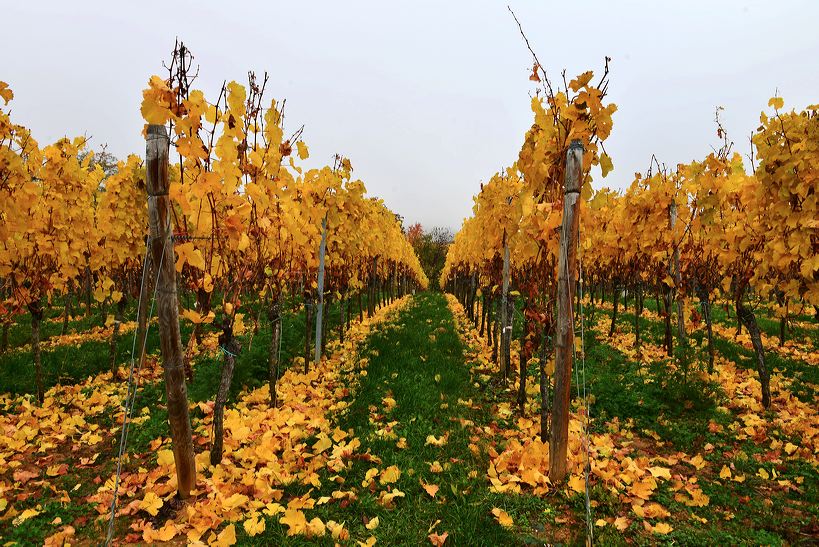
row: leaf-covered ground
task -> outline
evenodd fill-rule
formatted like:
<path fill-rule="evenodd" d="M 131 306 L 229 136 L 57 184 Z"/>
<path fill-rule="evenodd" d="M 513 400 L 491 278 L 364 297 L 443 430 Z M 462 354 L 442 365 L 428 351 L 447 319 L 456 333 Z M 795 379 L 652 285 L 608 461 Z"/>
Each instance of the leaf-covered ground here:
<path fill-rule="evenodd" d="M 226 418 L 225 456 L 219 466 L 209 466 L 212 397 L 219 367 L 212 334 L 198 350 L 190 392 L 199 478 L 195 499 L 184 505 L 177 502 L 158 364 L 152 358 L 145 374 L 124 470 L 115 530 L 117 542 L 228 545 L 376 544 L 437 545 L 582 544 L 586 539 L 583 408 L 577 399 L 570 429 L 570 480 L 555 486 L 547 480 L 548 450 L 539 440 L 537 365 L 529 366 L 527 400 L 522 412 L 515 403 L 518 378 L 502 383 L 488 347 L 452 296 L 425 293 L 396 301 L 351 330 L 344 343 L 330 342 L 327 360 L 305 374 L 298 357 L 280 380 L 282 404 L 272 409 L 264 382 L 269 329 L 263 324 L 251 345 L 248 327 Z M 717 313 L 715 373 L 707 375 L 702 324 L 689 324 L 692 342 L 687 367 L 663 354 L 661 316 L 647 308 L 641 317 L 642 344 L 635 348 L 633 309 L 621 310 L 614 334 L 609 338 L 611 303 L 585 307 L 585 378 L 590 397 L 590 498 L 595 541 L 600 544 L 809 544 L 819 538 L 819 412 L 814 396 L 817 386 L 817 323 L 805 315 L 793 321 L 791 341 L 779 348 L 776 322 L 760 314 L 772 374 L 773 407 L 762 410 L 749 342 L 722 312 Z M 98 544 L 106 529 L 125 384 L 106 371 L 108 332 L 83 318 L 70 323 L 77 332 L 61 338 L 56 318 L 45 356 L 51 389 L 42 408 L 25 395 L 28 380 L 0 372 L 0 408 L 0 538 L 12 544 Z M 0 358 L 0 367 L 27 367 L 24 328 L 16 326 L 11 338 L 16 349 Z M 295 314 L 285 320 L 285 359 L 299 354 L 302 315 Z M 78 358 L 90 361 L 90 376 L 71 366 Z M 129 336 L 121 337 L 120 361 L 127 360 Z"/>

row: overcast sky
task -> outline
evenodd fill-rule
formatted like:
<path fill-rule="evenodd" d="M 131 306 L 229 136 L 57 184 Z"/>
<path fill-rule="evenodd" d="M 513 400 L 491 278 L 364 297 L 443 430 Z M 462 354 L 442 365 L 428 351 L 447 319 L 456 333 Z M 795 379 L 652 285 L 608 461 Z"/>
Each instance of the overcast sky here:
<path fill-rule="evenodd" d="M 223 79 L 245 82 L 248 69 L 270 72 L 269 97 L 286 98 L 289 129 L 304 123 L 313 166 L 329 162 L 336 151 L 352 159 L 356 177 L 409 222 L 457 228 L 468 214 L 479 183 L 514 161 L 532 117 L 529 104 L 531 59 L 504 2 L 477 1 L 257 2 L 76 2 L 41 1 L 2 2 L 4 49 L 0 63 L 0 77 L 15 91 L 14 120 L 31 128 L 42 145 L 65 135 L 87 134 L 121 158 L 134 151 L 144 156 L 139 105 L 149 75 L 160 72 L 177 36 L 186 41 L 201 69 L 198 85 L 213 101 Z M 605 56 L 612 56 L 610 99 L 618 104 L 613 133 L 606 146 L 616 168 L 604 184 L 621 189 L 647 167 L 652 153 L 669 166 L 703 157 L 717 142 L 713 120 L 716 105 L 724 106 L 724 125 L 741 153 L 748 152 L 748 138 L 769 98 L 778 90 L 788 108 L 819 102 L 819 1 L 610 1 L 558 2 L 510 1 L 547 72 L 557 78 L 564 67 L 570 77 L 592 68 L 599 74 Z"/>

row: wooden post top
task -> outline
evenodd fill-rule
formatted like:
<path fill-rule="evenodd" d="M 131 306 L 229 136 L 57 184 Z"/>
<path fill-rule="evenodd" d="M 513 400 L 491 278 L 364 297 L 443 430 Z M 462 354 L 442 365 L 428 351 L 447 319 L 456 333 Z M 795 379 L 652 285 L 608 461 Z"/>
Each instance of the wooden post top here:
<path fill-rule="evenodd" d="M 168 194 L 169 182 L 168 170 L 169 140 L 166 127 L 163 125 L 156 125 L 152 124 L 147 126 L 146 137 L 146 188 L 149 196 L 165 196 Z"/>
<path fill-rule="evenodd" d="M 167 137 L 167 130 L 165 125 L 149 124 L 146 131 L 148 141 L 152 138 L 161 137 Z"/>
<path fill-rule="evenodd" d="M 571 142 L 567 151 L 564 181 L 564 194 L 573 193 L 579 193 L 582 164 L 582 157 L 584 150 L 581 140 L 574 138 Z"/>

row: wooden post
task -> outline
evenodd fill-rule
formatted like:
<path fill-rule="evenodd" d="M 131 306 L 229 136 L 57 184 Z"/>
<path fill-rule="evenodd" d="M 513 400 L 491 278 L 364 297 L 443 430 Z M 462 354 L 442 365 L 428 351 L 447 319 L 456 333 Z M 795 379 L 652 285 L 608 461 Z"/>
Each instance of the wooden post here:
<path fill-rule="evenodd" d="M 221 324 L 223 330 L 218 339 L 219 346 L 225 356 L 219 384 L 214 402 L 213 417 L 213 434 L 211 447 L 210 460 L 211 465 L 217 465 L 222 461 L 224 430 L 224 412 L 235 367 L 235 360 L 239 353 L 241 346 L 233 335 L 233 319 L 226 313 Z"/>
<path fill-rule="evenodd" d="M 372 270 L 371 270 L 367 304 L 368 312 L 368 317 L 370 317 L 374 314 L 375 310 L 375 303 L 376 289 L 377 256 L 372 258 Z"/>
<path fill-rule="evenodd" d="M 572 309 L 572 296 L 576 276 L 577 238 L 579 219 L 577 208 L 580 192 L 582 169 L 583 148 L 580 140 L 573 140 L 567 152 L 565 172 L 564 206 L 563 211 L 558 264 L 557 327 L 555 362 L 555 385 L 550 442 L 549 477 L 553 485 L 564 479 L 567 469 L 567 447 L 571 390 L 571 378 L 573 359 L 572 351 L 574 335 Z"/>
<path fill-rule="evenodd" d="M 319 364 L 321 359 L 323 324 L 324 290 L 325 258 L 327 231 L 327 214 L 322 220 L 322 234 L 319 251 L 319 264 L 317 284 L 318 298 L 315 329 L 315 340 L 314 363 Z"/>
<path fill-rule="evenodd" d="M 29 304 L 28 308 L 31 315 L 32 335 L 31 345 L 35 371 L 35 384 L 37 400 L 41 405 L 44 401 L 44 390 L 42 376 L 41 353 L 40 339 L 41 333 L 41 325 L 44 314 L 41 301 L 38 299 Z"/>
<path fill-rule="evenodd" d="M 504 229 L 503 240 L 503 273 L 500 316 L 501 314 L 501 331 L 500 366 L 504 381 L 508 380 L 510 365 L 510 349 L 512 333 L 509 318 L 509 313 L 508 298 L 510 278 L 510 252 L 508 244 L 506 231 Z"/>
<path fill-rule="evenodd" d="M 276 386 L 279 374 L 279 353 L 281 341 L 281 309 L 279 300 L 280 295 L 277 289 L 268 309 L 268 318 L 271 324 L 272 335 L 271 344 L 269 348 L 268 362 L 269 368 L 269 389 L 271 404 L 274 408 L 277 404 L 277 395 Z"/>
<path fill-rule="evenodd" d="M 116 380 L 118 371 L 117 362 L 117 350 L 120 328 L 123 321 L 124 314 L 127 304 L 127 298 L 124 293 L 116 304 L 115 318 L 112 333 L 109 344 L 109 364 L 112 374 L 112 380 Z"/>
<path fill-rule="evenodd" d="M 477 279 L 476 272 L 473 270 L 471 279 L 470 296 L 470 318 L 473 322 L 473 324 L 477 325 L 476 314 L 476 308 L 477 286 Z"/>
<path fill-rule="evenodd" d="M 170 223 L 171 203 L 168 195 L 169 185 L 169 139 L 164 125 L 149 125 L 147 130 L 146 151 L 146 182 L 152 263 L 157 279 L 157 303 L 162 361 L 166 391 L 168 418 L 177 476 L 179 498 L 188 498 L 195 485 L 195 466 L 191 425 L 189 415 L 178 314 L 175 274 L 175 256 Z"/>
<path fill-rule="evenodd" d="M 137 354 L 140 368 L 143 364 L 146 356 L 147 320 L 150 292 L 153 285 L 153 277 L 150 273 L 150 254 L 146 254 L 145 261 L 143 265 L 143 278 L 141 282 L 138 307 L 137 330 Z"/>
<path fill-rule="evenodd" d="M 306 374 L 309 369 L 311 334 L 311 321 L 313 313 L 313 309 L 312 296 L 308 289 L 305 289 L 304 294 L 305 322 L 305 334 L 304 357 L 304 373 Z"/>
<path fill-rule="evenodd" d="M 546 367 L 547 356 L 550 352 L 548 345 L 548 328 L 544 324 L 541 334 L 542 337 L 539 358 L 539 374 L 541 402 L 540 417 L 541 421 L 540 428 L 540 438 L 542 443 L 546 443 L 550 433 L 550 424 L 549 401 L 551 389 L 551 376 L 547 374 Z"/>
<path fill-rule="evenodd" d="M 686 343 L 686 336 L 683 311 L 683 302 L 678 293 L 677 304 L 678 336 L 680 344 L 684 346 Z M 676 291 L 679 292 L 681 288 L 680 253 L 679 246 L 679 241 L 675 245 L 673 257 L 674 263 L 674 279 Z M 677 208 L 676 203 L 673 199 L 669 208 L 670 225 L 672 232 L 676 224 L 677 218 Z"/>

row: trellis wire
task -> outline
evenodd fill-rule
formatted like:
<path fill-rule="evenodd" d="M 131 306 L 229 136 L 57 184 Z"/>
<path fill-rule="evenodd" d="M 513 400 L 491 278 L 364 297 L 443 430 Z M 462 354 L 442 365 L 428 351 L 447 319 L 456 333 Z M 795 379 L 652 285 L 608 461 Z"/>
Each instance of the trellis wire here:
<path fill-rule="evenodd" d="M 130 362 L 127 393 L 123 413 L 123 424 L 121 432 L 112 502 L 108 528 L 105 543 L 106 547 L 111 543 L 113 536 L 119 485 L 121 476 L 123 454 L 126 448 L 129 429 L 129 422 L 132 418 L 143 359 L 141 359 L 135 375 L 135 361 L 134 357 L 139 328 L 134 331 Z M 154 288 L 149 315 L 146 319 L 146 329 L 140 352 L 141 356 L 145 350 L 158 286 L 158 277 L 164 261 L 166 245 L 165 243 L 157 270 L 157 278 L 154 283 Z M 148 256 L 151 240 L 149 236 L 146 240 L 146 251 L 143 263 L 143 270 L 140 285 L 140 295 L 137 308 L 137 319 L 141 311 L 142 294 L 145 289 L 145 283 L 148 267 Z"/>
<path fill-rule="evenodd" d="M 594 532 L 591 514 L 590 495 L 589 491 L 590 461 L 589 425 L 590 417 L 586 385 L 585 364 L 584 313 L 583 304 L 583 279 L 582 254 L 578 257 L 579 275 L 580 330 L 581 340 L 581 357 L 580 361 L 581 367 L 577 367 L 577 357 L 576 346 L 572 343 L 572 349 L 577 397 L 581 399 L 581 384 L 582 386 L 582 399 L 585 416 L 581 416 L 583 447 L 585 453 L 584 478 L 585 501 L 587 532 L 587 546 L 593 543 Z M 569 310 L 571 323 L 574 331 L 574 309 L 570 301 Z M 577 242 L 580 242 L 580 226 L 578 222 Z M 570 279 L 567 259 L 566 263 L 567 279 Z"/>

